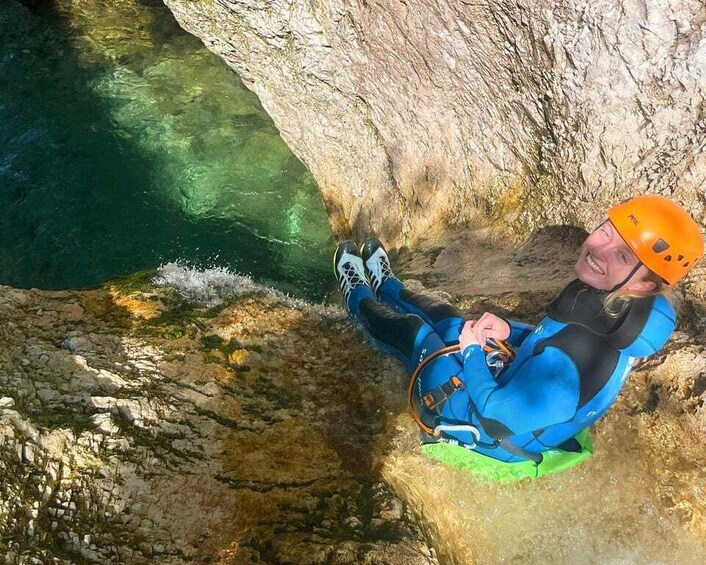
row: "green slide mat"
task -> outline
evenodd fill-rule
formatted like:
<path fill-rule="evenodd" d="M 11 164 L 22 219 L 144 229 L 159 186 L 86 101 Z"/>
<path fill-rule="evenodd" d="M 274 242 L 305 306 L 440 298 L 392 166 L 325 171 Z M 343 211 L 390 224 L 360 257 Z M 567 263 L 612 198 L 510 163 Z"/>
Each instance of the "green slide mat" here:
<path fill-rule="evenodd" d="M 454 445 L 447 443 L 437 443 L 425 444 L 421 446 L 421 452 L 425 455 L 451 467 L 468 471 L 478 480 L 485 482 L 497 482 L 512 481 L 527 478 L 537 478 L 547 474 L 563 471 L 578 464 L 588 458 L 593 452 L 593 445 L 590 430 L 586 429 L 579 433 L 575 438 L 583 449 L 579 452 L 571 452 L 555 449 L 543 452 L 543 461 L 539 464 L 529 461 L 510 463 L 499 461 L 458 445 Z"/>

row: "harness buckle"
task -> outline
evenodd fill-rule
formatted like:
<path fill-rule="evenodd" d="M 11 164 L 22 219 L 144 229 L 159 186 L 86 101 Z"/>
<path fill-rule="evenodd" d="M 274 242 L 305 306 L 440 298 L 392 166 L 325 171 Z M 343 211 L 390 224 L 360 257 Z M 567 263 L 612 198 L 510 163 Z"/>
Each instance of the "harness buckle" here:
<path fill-rule="evenodd" d="M 454 375 L 446 382 L 436 387 L 422 396 L 423 403 L 428 410 L 433 410 L 448 400 L 450 396 L 459 390 L 465 390 L 465 385 L 461 379 L 458 376 Z"/>

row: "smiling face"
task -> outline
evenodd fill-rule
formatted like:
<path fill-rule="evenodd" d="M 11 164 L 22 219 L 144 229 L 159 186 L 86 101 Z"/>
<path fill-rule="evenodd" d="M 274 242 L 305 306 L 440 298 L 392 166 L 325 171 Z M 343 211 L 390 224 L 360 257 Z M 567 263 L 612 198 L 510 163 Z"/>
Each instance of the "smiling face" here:
<path fill-rule="evenodd" d="M 610 221 L 606 221 L 589 235 L 581 249 L 574 270 L 579 280 L 599 290 L 611 290 L 624 281 L 638 264 L 639 260 L 624 241 Z M 648 292 L 656 286 L 653 282 L 645 280 L 649 272 L 646 267 L 641 266 L 622 287 L 627 290 L 641 292 Z"/>

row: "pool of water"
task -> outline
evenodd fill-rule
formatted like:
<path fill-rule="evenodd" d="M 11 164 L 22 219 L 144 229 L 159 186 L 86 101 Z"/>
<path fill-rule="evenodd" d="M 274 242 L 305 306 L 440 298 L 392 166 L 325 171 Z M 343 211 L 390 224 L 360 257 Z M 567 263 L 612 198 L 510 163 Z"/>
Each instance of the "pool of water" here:
<path fill-rule="evenodd" d="M 115 276 L 174 262 L 200 267 L 227 267 L 295 295 L 320 301 L 328 289 L 331 233 L 317 187 L 310 173 L 286 146 L 255 95 L 244 87 L 238 76 L 198 41 L 179 28 L 168 9 L 155 0 L 53 0 L 31 10 L 12 0 L 1 0 L 0 24 L 0 284 L 51 289 L 86 287 Z"/>

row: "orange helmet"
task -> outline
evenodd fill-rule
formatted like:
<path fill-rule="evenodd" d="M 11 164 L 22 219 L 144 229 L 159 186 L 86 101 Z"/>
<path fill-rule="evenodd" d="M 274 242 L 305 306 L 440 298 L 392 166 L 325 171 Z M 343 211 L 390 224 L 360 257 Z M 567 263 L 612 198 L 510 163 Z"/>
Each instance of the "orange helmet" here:
<path fill-rule="evenodd" d="M 702 255 L 704 251 L 704 239 L 699 227 L 686 210 L 669 199 L 659 195 L 646 195 L 632 198 L 618 204 L 609 209 L 608 217 L 626 243 L 645 266 L 672 285 L 685 276 Z"/>

